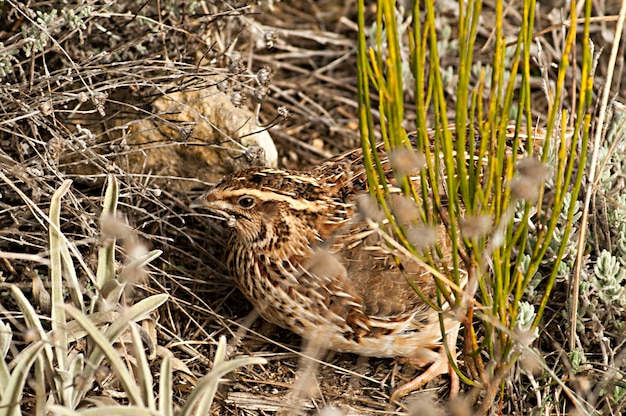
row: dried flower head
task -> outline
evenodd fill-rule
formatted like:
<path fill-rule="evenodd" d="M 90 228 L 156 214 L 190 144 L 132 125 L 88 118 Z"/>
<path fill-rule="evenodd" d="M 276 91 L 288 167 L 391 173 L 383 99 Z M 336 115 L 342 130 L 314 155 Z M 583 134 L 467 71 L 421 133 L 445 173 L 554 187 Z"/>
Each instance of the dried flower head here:
<path fill-rule="evenodd" d="M 125 265 L 119 274 L 119 281 L 133 285 L 145 283 L 148 278 L 148 273 L 143 261 L 141 260 L 146 258 L 148 251 L 147 247 L 136 239 L 132 238 L 125 242 L 124 246 L 126 253 Z"/>
<path fill-rule="evenodd" d="M 435 396 L 431 394 L 421 394 L 416 398 L 412 400 L 409 404 L 409 414 L 413 415 L 426 414 L 433 416 L 443 416 L 447 414 L 446 410 L 438 403 Z"/>
<path fill-rule="evenodd" d="M 447 411 L 443 414 L 454 416 L 473 416 L 474 414 L 473 407 L 468 397 L 461 396 L 459 397 L 453 398 L 448 402 Z"/>
<path fill-rule="evenodd" d="M 23 338 L 26 343 L 32 343 L 37 341 L 41 339 L 39 335 L 35 330 L 29 329 L 23 332 Z"/>
<path fill-rule="evenodd" d="M 329 405 L 319 410 L 318 416 L 345 416 L 345 413 L 335 406 Z"/>
<path fill-rule="evenodd" d="M 186 141 L 192 136 L 194 131 L 196 127 L 196 123 L 194 122 L 189 122 L 191 123 L 186 123 L 179 126 L 178 127 L 178 131 L 181 138 L 181 140 Z"/>
<path fill-rule="evenodd" d="M 73 383 L 73 387 L 79 390 L 79 391 L 83 391 L 89 389 L 91 385 L 91 380 L 81 374 L 78 374 L 74 376 Z"/>
<path fill-rule="evenodd" d="M 43 116 L 49 116 L 53 114 L 54 110 L 51 101 L 44 101 L 39 105 L 39 109 Z"/>

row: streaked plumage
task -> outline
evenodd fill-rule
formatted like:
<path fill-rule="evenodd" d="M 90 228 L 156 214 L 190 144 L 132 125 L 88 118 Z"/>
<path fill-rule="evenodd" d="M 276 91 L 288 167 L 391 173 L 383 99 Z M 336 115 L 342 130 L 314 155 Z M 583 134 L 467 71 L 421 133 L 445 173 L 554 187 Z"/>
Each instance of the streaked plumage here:
<path fill-rule="evenodd" d="M 435 299 L 435 285 L 433 276 L 414 261 L 403 262 L 406 276 L 402 274 L 392 253 L 370 221 L 356 211 L 357 197 L 367 192 L 367 182 L 360 149 L 330 159 L 318 167 L 305 172 L 266 168 L 255 168 L 236 172 L 223 178 L 212 190 L 197 200 L 193 206 L 201 206 L 224 218 L 231 230 L 228 246 L 227 266 L 239 288 L 265 319 L 315 342 L 322 348 L 377 357 L 404 357 L 432 365 L 424 374 L 396 391 L 396 398 L 416 389 L 437 375 L 448 372 L 449 366 L 443 346 L 438 313 L 427 305 L 407 282 L 407 276 L 429 299 Z M 444 226 L 439 224 L 434 232 L 442 266 L 450 259 L 450 238 Z M 445 324 L 449 346 L 453 352 L 460 322 L 446 316 Z M 451 372 L 453 393 L 459 388 L 457 375 Z M 383 159 L 387 156 L 379 148 L 380 155 Z M 394 181 L 389 168 L 389 180 Z"/>

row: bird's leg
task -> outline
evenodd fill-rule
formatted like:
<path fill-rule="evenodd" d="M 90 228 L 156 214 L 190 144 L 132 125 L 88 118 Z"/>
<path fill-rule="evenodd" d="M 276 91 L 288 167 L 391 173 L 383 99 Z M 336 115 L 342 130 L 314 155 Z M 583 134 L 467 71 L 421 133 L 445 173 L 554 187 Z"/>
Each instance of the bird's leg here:
<path fill-rule="evenodd" d="M 446 351 L 446 347 L 442 345 L 436 359 L 432 361 L 426 371 L 414 379 L 399 387 L 391 394 L 391 401 L 397 400 L 418 389 L 441 374 L 449 373 L 450 379 L 450 397 L 456 397 L 460 389 L 460 383 L 458 375 L 450 364 Z M 447 346 L 456 364 L 456 344 L 459 328 L 457 324 L 446 336 Z M 425 364 L 422 358 L 415 359 L 408 357 L 403 360 L 421 366 Z"/>

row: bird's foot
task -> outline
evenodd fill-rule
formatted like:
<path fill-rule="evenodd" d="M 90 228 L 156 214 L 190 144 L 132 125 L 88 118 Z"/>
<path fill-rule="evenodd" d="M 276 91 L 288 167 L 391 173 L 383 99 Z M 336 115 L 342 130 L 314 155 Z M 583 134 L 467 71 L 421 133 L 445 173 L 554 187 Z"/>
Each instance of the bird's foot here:
<path fill-rule="evenodd" d="M 460 382 L 458 376 L 450 364 L 444 348 L 442 346 L 440 353 L 435 361 L 430 363 L 430 366 L 421 374 L 417 377 L 396 389 L 391 396 L 391 401 L 395 401 L 420 388 L 440 375 L 448 373 L 451 381 L 450 390 L 450 397 L 455 397 L 458 393 L 460 389 Z M 402 360 L 405 362 L 409 362 L 418 366 L 424 366 L 424 359 L 413 360 L 408 358 Z"/>
<path fill-rule="evenodd" d="M 448 373 L 450 377 L 450 398 L 456 397 L 460 390 L 460 381 L 458 375 L 449 361 L 445 346 L 441 346 L 437 355 L 433 360 L 427 360 L 422 357 L 405 357 L 401 361 L 413 364 L 420 367 L 429 367 L 424 372 L 417 377 L 396 389 L 391 396 L 391 402 L 395 401 L 420 388 L 440 375 Z M 456 341 L 458 332 L 458 328 L 447 335 L 447 342 L 450 353 L 456 366 Z"/>

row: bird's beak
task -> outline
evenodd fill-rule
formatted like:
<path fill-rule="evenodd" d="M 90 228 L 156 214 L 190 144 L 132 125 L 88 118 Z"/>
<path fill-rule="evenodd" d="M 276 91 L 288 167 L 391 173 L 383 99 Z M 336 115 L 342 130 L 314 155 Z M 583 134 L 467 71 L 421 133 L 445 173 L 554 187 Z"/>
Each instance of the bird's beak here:
<path fill-rule="evenodd" d="M 214 194 L 211 190 L 210 192 L 204 194 L 192 201 L 189 207 L 192 208 L 208 208 L 211 201 L 213 201 L 216 199 Z"/>
<path fill-rule="evenodd" d="M 224 209 L 224 203 L 222 200 L 221 193 L 218 191 L 212 190 L 196 199 L 192 201 L 189 207 L 192 208 L 198 208 L 207 209 L 212 213 L 214 218 L 227 221 L 228 227 L 235 227 L 236 222 L 235 217 L 231 215 L 226 211 Z"/>
<path fill-rule="evenodd" d="M 204 195 L 200 197 L 193 200 L 189 206 L 189 207 L 193 209 L 197 208 L 201 208 L 205 207 L 204 199 Z"/>

